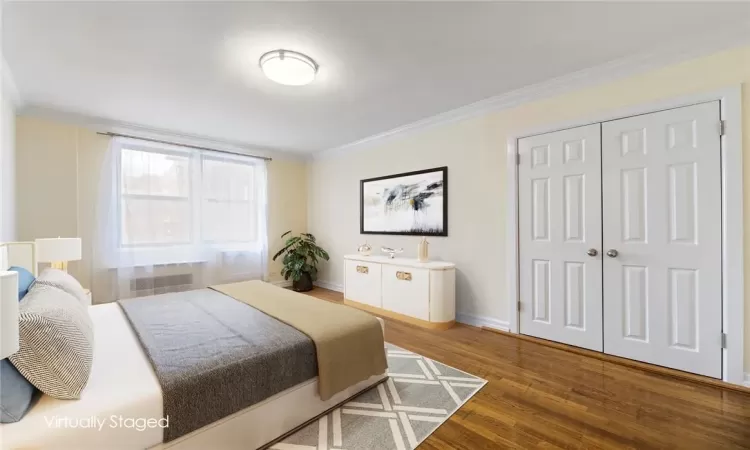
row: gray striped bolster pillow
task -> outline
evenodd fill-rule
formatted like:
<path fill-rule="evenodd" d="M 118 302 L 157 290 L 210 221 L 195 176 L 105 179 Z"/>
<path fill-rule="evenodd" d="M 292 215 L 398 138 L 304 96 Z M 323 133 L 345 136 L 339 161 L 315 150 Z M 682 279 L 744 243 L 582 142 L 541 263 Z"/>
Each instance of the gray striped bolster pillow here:
<path fill-rule="evenodd" d="M 50 268 L 46 268 L 36 279 L 34 284 L 42 284 L 58 288 L 72 295 L 79 300 L 82 304 L 87 305 L 88 301 L 88 297 L 80 283 L 71 275 L 61 270 Z"/>
<path fill-rule="evenodd" d="M 19 305 L 20 351 L 10 356 L 11 362 L 25 378 L 45 394 L 61 399 L 78 399 L 89 378 L 93 359 L 93 326 L 86 307 L 71 295 L 60 289 L 45 285 L 34 285 Z"/>

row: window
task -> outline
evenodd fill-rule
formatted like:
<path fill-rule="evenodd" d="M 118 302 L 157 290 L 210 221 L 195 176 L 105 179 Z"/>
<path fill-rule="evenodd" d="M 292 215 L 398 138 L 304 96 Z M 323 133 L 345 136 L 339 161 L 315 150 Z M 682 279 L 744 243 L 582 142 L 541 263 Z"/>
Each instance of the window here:
<path fill-rule="evenodd" d="M 265 204 L 265 165 L 256 158 L 170 146 L 159 146 L 124 139 L 119 146 L 118 226 L 119 230 L 118 248 L 125 250 L 153 249 L 180 247 L 187 249 L 208 246 L 230 250 L 244 250 L 260 244 Z"/>
<path fill-rule="evenodd" d="M 120 242 L 122 246 L 138 246 L 180 244 L 189 244 L 191 240 L 191 218 L 190 159 L 188 154 L 164 153 L 125 148 L 121 149 L 121 189 Z"/>
<path fill-rule="evenodd" d="M 254 242 L 257 238 L 257 211 L 255 195 L 255 165 L 234 161 L 223 160 L 205 155 L 202 159 L 203 189 L 202 222 L 202 239 L 207 242 Z"/>

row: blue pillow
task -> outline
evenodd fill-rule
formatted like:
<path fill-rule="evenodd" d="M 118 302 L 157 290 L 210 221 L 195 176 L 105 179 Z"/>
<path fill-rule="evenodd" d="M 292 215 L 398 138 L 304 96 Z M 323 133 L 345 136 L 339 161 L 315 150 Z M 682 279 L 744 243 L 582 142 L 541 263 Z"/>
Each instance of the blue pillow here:
<path fill-rule="evenodd" d="M 23 376 L 11 363 L 7 358 L 0 361 L 0 423 L 11 423 L 19 421 L 23 417 L 38 395 L 39 391 L 27 380 Z"/>
<path fill-rule="evenodd" d="M 24 268 L 15 266 L 11 266 L 8 270 L 10 271 L 14 271 L 18 273 L 18 300 L 20 301 L 27 293 L 30 287 L 36 279 L 31 272 Z"/>

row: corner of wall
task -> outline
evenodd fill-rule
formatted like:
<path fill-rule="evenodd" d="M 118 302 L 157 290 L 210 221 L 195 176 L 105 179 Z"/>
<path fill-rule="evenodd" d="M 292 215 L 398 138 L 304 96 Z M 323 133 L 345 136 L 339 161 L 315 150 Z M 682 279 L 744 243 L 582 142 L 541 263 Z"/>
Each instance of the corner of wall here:
<path fill-rule="evenodd" d="M 2 96 L 0 100 L 0 223 L 0 241 L 12 241 L 17 240 L 16 219 L 16 150 L 15 127 L 16 111 L 14 102 Z"/>
<path fill-rule="evenodd" d="M 19 108 L 22 106 L 22 99 L 11 70 L 5 58 L 3 56 L 1 69 L 2 73 L 2 96 L 3 100 L 8 100 L 14 107 Z"/>
<path fill-rule="evenodd" d="M 293 159 L 273 159 L 268 166 L 268 250 L 269 254 L 268 269 L 268 279 L 272 282 L 277 282 L 282 280 L 280 273 L 282 263 L 269 259 L 281 246 L 282 241 L 280 235 L 288 230 L 298 233 L 309 231 L 308 212 L 309 165 L 307 160 Z"/>

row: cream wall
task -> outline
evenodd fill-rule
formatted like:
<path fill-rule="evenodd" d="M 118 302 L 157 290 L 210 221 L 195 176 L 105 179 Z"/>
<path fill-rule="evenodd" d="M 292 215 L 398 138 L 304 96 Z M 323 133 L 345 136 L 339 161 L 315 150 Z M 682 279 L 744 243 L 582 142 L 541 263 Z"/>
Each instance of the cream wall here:
<path fill-rule="evenodd" d="M 31 116 L 18 116 L 16 123 L 17 156 L 16 161 L 17 195 L 17 215 L 16 222 L 19 240 L 32 240 L 39 237 L 80 236 L 83 242 L 83 259 L 70 265 L 69 271 L 87 287 L 91 286 L 92 241 L 95 235 L 97 194 L 109 139 L 88 128 Z M 269 254 L 278 243 L 276 237 L 291 227 L 296 231 L 306 231 L 307 210 L 306 179 L 306 163 L 302 161 L 275 159 L 268 164 L 269 228 Z M 269 262 L 269 276 L 272 282 L 280 279 L 278 264 Z"/>
<path fill-rule="evenodd" d="M 268 188 L 268 208 L 269 212 L 268 223 L 269 264 L 269 278 L 273 281 L 283 280 L 280 274 L 281 266 L 281 258 L 274 262 L 270 259 L 282 246 L 281 234 L 289 230 L 298 233 L 307 231 L 307 164 L 301 161 L 283 160 L 274 160 L 269 163 Z"/>
<path fill-rule="evenodd" d="M 483 118 L 440 128 L 377 148 L 353 152 L 347 155 L 313 162 L 310 171 L 309 229 L 331 256 L 331 261 L 322 271 L 319 278 L 335 285 L 343 284 L 343 255 L 356 252 L 358 245 L 367 241 L 377 253 L 382 245 L 405 248 L 404 257 L 415 257 L 419 236 L 359 235 L 359 180 L 379 176 L 448 165 L 448 205 L 449 237 L 428 237 L 431 258 L 456 262 L 458 311 L 504 319 L 503 261 L 504 181 L 503 171 L 505 154 L 493 137 L 489 120 Z"/>
<path fill-rule="evenodd" d="M 505 222 L 507 204 L 505 155 L 507 138 L 531 128 L 578 119 L 582 119 L 624 107 L 742 84 L 744 172 L 750 172 L 750 47 L 743 47 L 692 60 L 632 77 L 452 124 L 441 126 L 365 149 L 355 150 L 333 157 L 322 156 L 313 162 L 310 169 L 309 230 L 316 235 L 332 256 L 332 261 L 321 273 L 321 279 L 334 284 L 343 283 L 342 255 L 356 251 L 357 245 L 367 240 L 376 249 L 382 244 L 405 248 L 407 255 L 415 256 L 418 238 L 412 237 L 368 236 L 359 235 L 359 179 L 445 165 L 449 166 L 449 237 L 431 238 L 430 257 L 456 262 L 457 266 L 457 312 L 492 319 L 501 324 L 508 321 L 508 301 L 506 297 Z M 750 248 L 750 238 L 745 238 L 746 303 L 746 361 L 750 362 Z M 745 182 L 745 223 L 750 224 L 750 184 Z"/>

